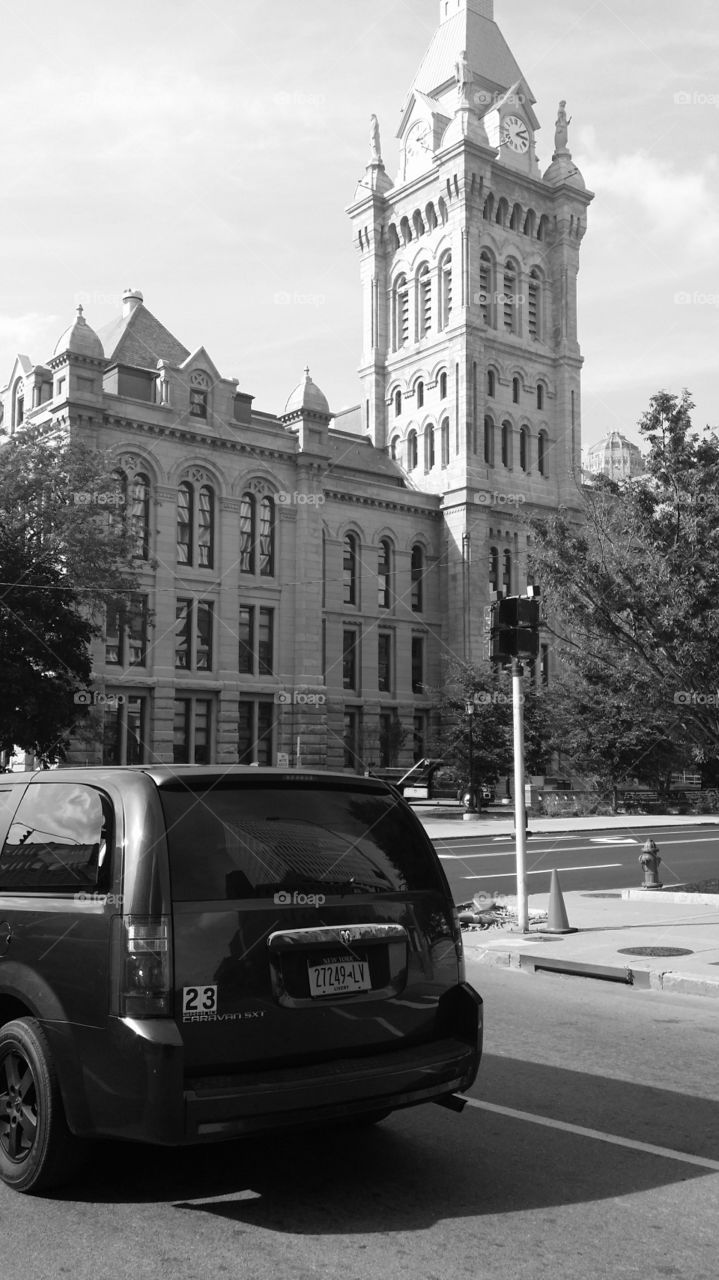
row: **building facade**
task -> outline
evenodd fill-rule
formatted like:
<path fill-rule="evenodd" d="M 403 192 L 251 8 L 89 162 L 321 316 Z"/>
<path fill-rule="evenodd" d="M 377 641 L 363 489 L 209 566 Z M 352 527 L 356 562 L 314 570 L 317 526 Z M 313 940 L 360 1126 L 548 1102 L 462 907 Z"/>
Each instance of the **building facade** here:
<path fill-rule="evenodd" d="M 91 730 L 74 744 L 74 760 L 285 763 L 354 768 L 410 762 L 424 753 L 432 732 L 432 690 L 441 685 L 446 658 L 483 661 L 482 614 L 493 590 L 523 591 L 527 581 L 527 515 L 576 505 L 580 466 L 580 353 L 577 335 L 577 272 L 590 195 L 568 149 L 564 103 L 556 120 L 553 159 L 542 175 L 536 154 L 534 98 L 494 20 L 492 0 L 442 0 L 439 26 L 408 94 L 400 127 L 400 171 L 394 184 L 384 168 L 378 122 L 372 117 L 369 163 L 349 211 L 360 262 L 363 320 L 359 405 L 335 417 L 307 370 L 279 417 L 260 412 L 235 380 L 222 377 L 204 348 L 191 352 L 146 308 L 141 292 L 127 290 L 121 316 L 95 334 L 81 310 L 43 366 L 19 355 L 3 396 L 3 430 L 16 432 L 28 420 L 60 424 L 107 453 L 118 476 L 118 501 L 131 530 L 140 587 L 122 612 L 108 611 L 105 644 L 97 647 Z"/>
<path fill-rule="evenodd" d="M 645 459 L 639 447 L 617 431 L 612 431 L 586 450 L 584 468 L 588 479 L 602 473 L 615 481 L 626 480 L 642 474 L 645 470 Z"/>

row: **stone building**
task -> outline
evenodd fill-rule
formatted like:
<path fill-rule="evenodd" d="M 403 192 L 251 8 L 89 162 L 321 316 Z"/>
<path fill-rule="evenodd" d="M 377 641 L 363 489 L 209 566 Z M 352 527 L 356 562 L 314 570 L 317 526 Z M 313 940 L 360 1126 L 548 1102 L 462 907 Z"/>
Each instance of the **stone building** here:
<path fill-rule="evenodd" d="M 191 353 L 147 308 L 139 291 L 126 291 L 122 315 L 96 334 L 79 311 L 43 366 L 19 356 L 2 396 L 6 431 L 29 419 L 66 424 L 113 458 L 142 586 L 121 616 L 108 615 L 106 643 L 96 654 L 96 739 L 76 742 L 76 759 L 307 763 L 339 767 L 412 762 L 431 738 L 431 688 L 440 685 L 445 657 L 483 660 L 482 613 L 493 589 L 524 590 L 528 549 L 525 516 L 576 504 L 580 462 L 580 353 L 577 335 L 577 272 L 590 195 L 570 154 L 564 102 L 556 119 L 553 158 L 543 174 L 536 154 L 534 97 L 493 18 L 493 0 L 441 0 L 439 25 L 407 96 L 400 125 L 400 170 L 393 184 L 382 159 L 379 123 L 372 117 L 369 162 L 349 210 L 360 267 L 363 319 L 359 404 L 335 417 L 307 371 L 278 417 L 255 409 L 252 396 L 219 372 L 204 347 Z"/>
<path fill-rule="evenodd" d="M 614 480 L 626 480 L 642 474 L 645 469 L 645 460 L 640 448 L 617 431 L 612 431 L 586 450 L 584 468 L 587 478 L 603 474 Z"/>

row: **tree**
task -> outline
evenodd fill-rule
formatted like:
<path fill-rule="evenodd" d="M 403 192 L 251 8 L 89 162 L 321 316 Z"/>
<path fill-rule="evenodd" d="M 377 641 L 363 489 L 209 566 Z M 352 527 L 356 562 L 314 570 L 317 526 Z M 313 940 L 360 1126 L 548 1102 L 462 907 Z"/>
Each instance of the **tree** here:
<path fill-rule="evenodd" d="M 0 751 L 11 752 L 16 746 L 33 752 L 48 763 L 63 757 L 72 727 L 88 713 L 75 699 L 91 678 L 91 639 L 102 631 L 106 603 L 119 601 L 136 586 L 130 566 L 124 521 L 118 515 L 120 496 L 104 456 L 50 428 L 29 426 L 0 446 Z"/>
<path fill-rule="evenodd" d="M 719 755 L 718 676 L 719 626 L 719 438 L 709 430 L 699 434 L 691 429 L 691 397 L 659 392 L 638 426 L 649 447 L 646 474 L 622 483 L 600 477 L 582 490 L 583 518 L 580 524 L 565 511 L 547 520 L 531 521 L 535 547 L 530 573 L 542 586 L 560 657 L 559 698 L 564 707 L 556 728 L 577 760 L 594 761 L 596 771 L 615 787 L 621 776 L 662 777 L 690 762 L 715 760 Z M 576 731 L 568 731 L 573 716 Z"/>

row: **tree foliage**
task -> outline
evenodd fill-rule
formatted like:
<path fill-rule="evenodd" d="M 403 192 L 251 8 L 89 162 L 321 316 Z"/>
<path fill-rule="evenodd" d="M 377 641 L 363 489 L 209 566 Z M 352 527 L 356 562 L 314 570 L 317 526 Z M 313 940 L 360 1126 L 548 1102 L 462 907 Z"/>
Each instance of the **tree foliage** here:
<path fill-rule="evenodd" d="M 54 429 L 29 426 L 0 446 L 0 750 L 11 752 L 14 746 L 32 751 L 47 762 L 62 758 L 71 728 L 87 713 L 74 699 L 90 678 L 92 637 L 101 631 L 107 601 L 119 602 L 136 584 L 130 568 L 124 521 L 119 516 L 117 485 L 103 457 L 81 442 L 68 440 Z"/>
<path fill-rule="evenodd" d="M 719 438 L 709 429 L 701 434 L 692 429 L 690 396 L 662 392 L 654 396 L 638 427 L 649 448 L 645 474 L 620 483 L 601 476 L 582 490 L 583 520 L 564 511 L 547 520 L 532 520 L 534 540 L 532 574 L 542 587 L 561 662 L 555 735 L 573 759 L 614 785 L 622 778 L 635 777 L 657 784 L 675 768 L 715 760 L 719 754 L 719 663 Z"/>

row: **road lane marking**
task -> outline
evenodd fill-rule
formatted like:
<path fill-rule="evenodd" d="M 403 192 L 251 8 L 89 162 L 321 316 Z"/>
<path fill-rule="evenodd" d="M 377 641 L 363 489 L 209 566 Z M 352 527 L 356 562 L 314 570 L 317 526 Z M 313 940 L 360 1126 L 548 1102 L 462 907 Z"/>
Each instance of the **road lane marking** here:
<path fill-rule="evenodd" d="M 466 861 L 472 859 L 488 858 L 515 857 L 515 849 L 511 848 L 502 852 L 498 851 L 489 853 L 439 854 L 440 859 Z M 563 856 L 571 852 L 584 852 L 589 851 L 586 846 L 581 846 L 558 849 L 551 847 L 543 849 L 532 846 L 528 851 L 533 857 L 538 855 L 545 856 L 554 854 Z"/>
<path fill-rule="evenodd" d="M 470 1097 L 465 1099 L 468 1105 L 509 1117 L 551 1128 L 645 1153 L 690 1164 L 719 1173 L 719 1161 L 623 1137 L 522 1111 L 516 1110 Z"/>
<path fill-rule="evenodd" d="M 639 843 L 638 839 L 630 838 L 626 839 L 609 837 L 590 837 L 589 843 L 595 844 L 616 845 L 635 845 Z"/>
<path fill-rule="evenodd" d="M 568 867 L 544 868 L 527 871 L 526 875 L 536 875 L 540 874 L 549 875 L 555 869 L 563 874 L 572 871 L 580 871 L 623 867 L 622 863 L 612 863 L 610 864 L 592 864 L 588 866 L 576 867 Z M 492 874 L 462 876 L 462 878 L 468 880 L 501 878 L 514 874 L 512 873 L 506 873 L 496 872 Z"/>

